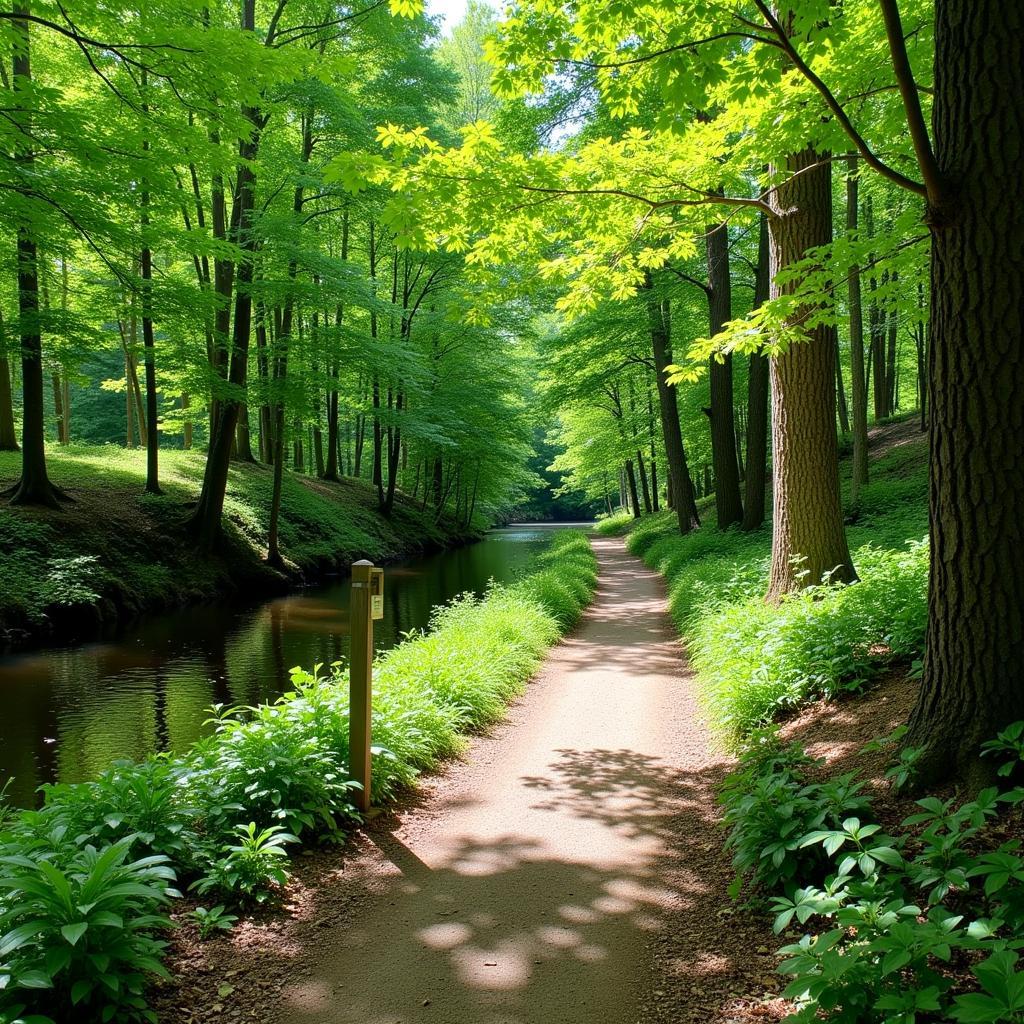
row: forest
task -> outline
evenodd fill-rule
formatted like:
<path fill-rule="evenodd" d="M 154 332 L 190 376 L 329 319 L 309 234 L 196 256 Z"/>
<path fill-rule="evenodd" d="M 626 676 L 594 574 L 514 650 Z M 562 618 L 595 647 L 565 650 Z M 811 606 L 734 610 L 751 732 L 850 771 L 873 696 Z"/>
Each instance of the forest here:
<path fill-rule="evenodd" d="M 330 579 L 358 558 L 393 563 L 396 589 L 426 553 L 440 552 L 428 613 L 398 612 L 379 659 L 372 800 L 401 822 L 417 779 L 495 742 L 528 788 L 558 788 L 513 730 L 555 677 L 580 704 L 558 706 L 567 735 L 593 711 L 593 734 L 551 743 L 551 757 L 586 743 L 596 757 L 573 797 L 608 808 L 575 816 L 655 839 L 713 883 L 674 894 L 713 916 L 736 900 L 737 939 L 717 957 L 743 1009 L 686 988 L 679 976 L 714 975 L 706 939 L 661 907 L 674 960 L 639 968 L 640 933 L 600 940 L 651 983 L 619 1006 L 592 977 L 569 974 L 540 995 L 498 956 L 510 1021 L 655 1019 L 1024 1022 L 1024 833 L 1024 687 L 1024 222 L 1020 167 L 1024 122 L 1024 6 L 1002 0 L 514 0 L 504 10 L 403 0 L 17 0 L 0 15 L 0 630 L 5 651 L 113 637 L 142 614 L 269 596 Z M 0 759 L 42 782 L 34 810 L 0 794 L 0 1022 L 216 1020 L 238 985 L 224 979 L 237 935 L 302 891 L 332 891 L 327 858 L 362 824 L 350 769 L 344 647 L 291 669 L 275 633 L 276 690 L 202 688 L 203 715 L 184 726 L 167 692 L 129 763 L 94 753 L 52 772 L 21 749 Z M 244 1003 L 254 1019 L 387 1022 L 432 1006 L 414 969 L 387 997 L 316 1003 L 310 985 L 275 1004 Z M 520 561 L 481 579 L 443 570 L 448 553 L 524 521 L 549 523 Z M 452 816 L 497 864 L 549 839 L 512 790 L 490 801 L 510 827 L 501 842 L 454 800 Z M 431 923 L 420 946 L 451 951 L 456 999 L 435 1020 L 490 1021 L 485 985 L 457 957 L 487 943 L 433 938 Z M 603 701 L 622 701 L 621 721 L 677 722 L 678 736 L 604 732 Z M 617 788 L 673 812 L 649 827 L 615 813 Z M 420 860 L 461 877 L 472 856 L 436 842 Z M 193 961 L 208 948 L 221 1011 L 200 994 Z M 768 968 L 754 964 L 770 920 L 789 943 Z M 594 1006 L 565 1010 L 552 993 L 594 985 Z M 13 655 L 0 660 L 0 687 L 37 678 Z M 691 822 L 686 786 L 701 786 L 710 819 Z M 846 772 L 845 748 L 857 743 L 873 768 Z M 525 883 L 498 871 L 484 902 Z M 23 748 L 70 741 L 49 723 Z M 780 990 L 756 980 L 775 968 L 789 979 Z M 654 783 L 660 757 L 684 774 Z M 489 732 L 513 702 L 511 734 Z M 550 524 L 597 521 L 589 535 Z M 344 923 L 326 937 L 344 949 Z"/>

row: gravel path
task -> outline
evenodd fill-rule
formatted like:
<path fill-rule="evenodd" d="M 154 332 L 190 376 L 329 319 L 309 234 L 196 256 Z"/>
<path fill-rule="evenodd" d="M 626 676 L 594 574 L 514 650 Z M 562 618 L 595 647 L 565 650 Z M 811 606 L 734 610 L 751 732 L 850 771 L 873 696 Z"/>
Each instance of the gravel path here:
<path fill-rule="evenodd" d="M 761 919 L 736 912 L 725 890 L 732 877 L 714 810 L 714 793 L 726 766 L 710 747 L 666 605 L 663 581 L 613 539 L 594 539 L 601 572 L 597 597 L 574 634 L 553 650 L 542 672 L 496 733 L 475 742 L 466 762 L 430 784 L 418 807 L 377 820 L 338 870 L 315 883 L 335 890 L 312 909 L 298 896 L 296 920 L 287 935 L 252 934 L 244 944 L 265 963 L 278 942 L 290 978 L 263 1003 L 261 1018 L 292 1024 L 592 1024 L 775 1019 L 775 1006 L 745 998 L 773 984 L 774 942 Z"/>

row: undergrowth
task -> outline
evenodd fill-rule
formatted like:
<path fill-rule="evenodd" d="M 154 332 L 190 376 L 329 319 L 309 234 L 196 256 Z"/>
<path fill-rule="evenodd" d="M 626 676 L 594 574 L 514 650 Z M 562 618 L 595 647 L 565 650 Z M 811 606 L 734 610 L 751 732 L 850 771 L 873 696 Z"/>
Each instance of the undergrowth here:
<path fill-rule="evenodd" d="M 773 607 L 764 602 L 772 543 L 768 529 L 749 533 L 706 526 L 680 537 L 671 512 L 644 518 L 628 533 L 627 546 L 667 578 L 671 613 L 687 646 L 711 721 L 730 745 L 736 748 L 751 731 L 804 701 L 858 688 L 894 662 L 910 662 L 922 648 L 927 617 L 927 481 L 919 444 L 893 451 L 873 464 L 873 482 L 862 490 L 855 507 L 848 505 L 848 537 L 860 581 L 848 587 L 823 581 Z"/>
<path fill-rule="evenodd" d="M 224 551 L 220 557 L 199 556 L 184 527 L 202 482 L 204 456 L 202 452 L 161 451 L 161 496 L 145 495 L 145 450 L 76 444 L 51 446 L 47 455 L 53 477 L 75 500 L 56 510 L 0 506 L 0 643 L 53 634 L 88 633 L 118 617 L 212 597 L 238 589 L 279 589 L 283 579 L 264 565 L 274 475 L 265 466 L 232 464 L 226 501 Z M 330 483 L 287 471 L 283 480 L 280 544 L 291 575 L 329 570 L 367 556 L 379 563 L 422 548 L 442 545 L 459 531 L 449 522 L 436 522 L 432 511 L 422 512 L 419 505 L 399 495 L 391 519 L 378 514 L 376 490 L 365 482 L 351 479 Z M 0 456 L 0 490 L 20 473 L 19 454 L 2 452 Z"/>
<path fill-rule="evenodd" d="M 207 934 L 231 924 L 229 910 L 274 899 L 287 877 L 287 852 L 310 842 L 339 841 L 358 820 L 348 768 L 348 686 L 341 665 L 293 671 L 294 690 L 268 706 L 215 709 L 215 732 L 182 757 L 156 756 L 140 764 L 119 763 L 95 782 L 44 786 L 44 804 L 38 811 L 13 812 L 0 801 L 0 1024 L 85 1020 L 154 1021 L 145 1001 L 145 980 L 165 972 L 161 962 L 168 901 L 185 885 L 217 904 L 195 919 Z M 533 573 L 508 586 L 493 586 L 481 600 L 466 595 L 435 611 L 429 627 L 383 655 L 375 665 L 373 719 L 373 798 L 383 804 L 414 783 L 418 775 L 461 751 L 466 735 L 493 723 L 539 665 L 547 648 L 578 619 L 596 587 L 596 561 L 584 533 L 569 530 L 556 536 Z"/>
<path fill-rule="evenodd" d="M 809 781 L 807 769 L 814 763 L 795 745 L 783 746 L 772 731 L 754 737 L 721 793 L 737 875 L 736 894 L 744 881 L 771 904 L 776 930 L 794 940 L 781 949 L 780 973 L 791 979 L 782 995 L 796 1005 L 787 1021 L 804 1024 L 825 1020 L 848 1024 L 915 1024 L 919 1021 L 956 1021 L 962 1024 L 1010 1024 L 1024 1022 L 1024 971 L 1018 968 L 1018 950 L 1024 947 L 1024 858 L 1018 838 L 1024 787 L 989 787 L 966 802 L 932 796 L 917 801 L 917 810 L 888 835 L 879 824 L 858 780 L 851 773 L 824 783 Z M 986 745 L 983 752 L 1000 760 L 999 777 L 1018 776 L 1024 754 L 1024 723 L 1017 722 Z M 898 781 L 899 764 L 889 774 Z"/>

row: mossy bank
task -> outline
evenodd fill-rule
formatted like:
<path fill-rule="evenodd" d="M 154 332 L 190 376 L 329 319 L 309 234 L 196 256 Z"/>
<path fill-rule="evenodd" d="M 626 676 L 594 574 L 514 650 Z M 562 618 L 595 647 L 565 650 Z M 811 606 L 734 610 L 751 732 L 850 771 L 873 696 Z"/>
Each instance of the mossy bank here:
<path fill-rule="evenodd" d="M 273 472 L 265 466 L 235 463 L 230 472 L 222 548 L 213 556 L 198 552 L 185 527 L 201 484 L 205 457 L 199 452 L 161 451 L 162 496 L 145 495 L 145 451 L 105 446 L 52 446 L 48 453 L 51 475 L 73 498 L 59 510 L 0 505 L 0 650 L 96 636 L 143 613 L 216 599 L 265 596 L 345 570 L 358 557 L 386 562 L 470 540 L 474 533 L 435 516 L 433 509 L 398 495 L 391 518 L 379 515 L 375 488 L 361 480 L 324 481 L 285 471 L 280 535 L 285 567 L 281 572 L 264 564 Z M 0 453 L 0 491 L 18 478 L 19 453 Z"/>

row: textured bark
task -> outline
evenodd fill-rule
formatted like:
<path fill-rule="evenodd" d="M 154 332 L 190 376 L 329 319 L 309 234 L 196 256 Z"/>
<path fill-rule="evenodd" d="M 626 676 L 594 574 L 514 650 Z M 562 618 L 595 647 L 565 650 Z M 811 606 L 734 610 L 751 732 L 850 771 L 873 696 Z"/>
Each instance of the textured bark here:
<path fill-rule="evenodd" d="M 14 451 L 18 450 L 13 411 L 13 398 L 10 367 L 6 354 L 0 356 L 0 451 Z"/>
<path fill-rule="evenodd" d="M 825 573 L 842 582 L 856 579 L 844 530 L 840 500 L 835 412 L 835 346 L 831 328 L 820 326 L 808 332 L 808 337 L 770 360 L 774 486 L 773 546 L 768 600 L 778 600 L 784 594 L 821 581 Z M 778 271 L 803 258 L 808 249 L 829 243 L 832 235 L 831 164 L 809 148 L 790 157 L 784 170 L 791 176 L 771 193 L 770 238 L 770 261 L 773 297 L 792 291 L 793 284 L 780 286 L 775 282 Z"/>
<path fill-rule="evenodd" d="M 932 247 L 929 355 L 932 392 L 929 432 L 931 454 L 929 624 L 920 697 L 910 721 L 907 743 L 925 750 L 920 764 L 925 781 L 950 775 L 973 765 L 978 746 L 1011 721 L 1024 718 L 1024 513 L 1024 289 L 1024 204 L 1020 203 L 1020 144 L 1024 131 L 1024 5 L 993 0 L 937 0 L 934 121 L 935 157 L 949 194 L 928 197 Z"/>
<path fill-rule="evenodd" d="M 634 464 L 632 459 L 628 459 L 625 464 L 625 469 L 628 486 L 628 492 L 631 509 L 634 519 L 640 519 L 642 514 L 641 510 Z"/>
<path fill-rule="evenodd" d="M 853 438 L 851 499 L 855 501 L 861 489 L 868 481 L 867 396 L 864 360 L 864 340 L 861 280 L 859 267 L 853 266 L 848 270 L 848 292 L 851 372 L 852 428 Z M 857 232 L 859 219 L 859 181 L 857 167 L 857 155 L 848 156 L 846 227 L 849 232 Z"/>
<path fill-rule="evenodd" d="M 17 282 L 23 390 L 22 415 L 22 473 L 11 499 L 11 504 L 35 504 L 58 508 L 57 492 L 48 478 L 45 453 L 44 396 L 41 340 L 39 322 L 39 282 L 37 245 L 28 225 L 18 225 L 16 247 Z M 13 88 L 16 96 L 31 89 L 30 35 L 28 21 L 13 21 L 12 26 L 16 34 L 13 59 Z M 15 159 L 30 179 L 34 172 L 35 157 L 28 142 L 17 153 Z M 32 128 L 25 110 L 19 109 L 15 119 L 27 138 L 32 139 Z M 28 15 L 28 4 L 15 7 L 15 13 Z M 26 109 L 31 100 L 25 99 Z"/>
<path fill-rule="evenodd" d="M 259 147 L 261 117 L 258 110 L 249 108 L 245 113 L 254 127 L 249 138 L 240 139 L 235 201 L 232 212 L 233 235 L 240 249 L 232 333 L 232 348 L 228 378 L 236 392 L 218 403 L 217 425 L 211 439 L 201 493 L 190 526 L 202 550 L 210 550 L 220 539 L 223 508 L 235 432 L 242 401 L 236 396 L 245 389 L 252 318 L 252 290 L 256 241 L 252 231 L 255 182 L 254 163 Z M 254 23 L 254 0 L 243 0 L 243 27 L 251 31 Z"/>
<path fill-rule="evenodd" d="M 733 387 L 732 356 L 711 357 L 709 373 L 710 395 L 710 424 L 718 529 L 725 529 L 742 521 L 743 513 L 738 467 L 733 406 Z M 731 319 L 731 289 L 727 225 L 721 222 L 706 233 L 706 252 L 708 279 L 709 331 L 712 338 L 722 331 L 726 322 Z"/>
<path fill-rule="evenodd" d="M 668 299 L 661 300 L 654 294 L 652 281 L 648 275 L 645 284 L 645 296 L 648 312 L 664 442 L 668 467 L 669 505 L 675 510 L 680 532 L 684 535 L 700 523 L 695 503 L 682 437 L 675 389 L 666 382 L 666 370 L 672 361 L 671 344 L 669 331 L 670 313 Z"/>
<path fill-rule="evenodd" d="M 755 352 L 750 357 L 748 376 L 747 421 L 747 438 L 744 515 L 741 529 L 748 531 L 759 529 L 764 522 L 768 452 L 769 360 L 763 353 Z M 768 299 L 770 282 L 769 259 L 769 236 L 767 219 L 763 214 L 760 221 L 758 259 L 755 276 L 754 301 L 755 310 Z"/>

